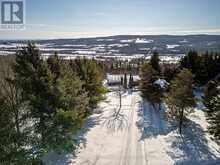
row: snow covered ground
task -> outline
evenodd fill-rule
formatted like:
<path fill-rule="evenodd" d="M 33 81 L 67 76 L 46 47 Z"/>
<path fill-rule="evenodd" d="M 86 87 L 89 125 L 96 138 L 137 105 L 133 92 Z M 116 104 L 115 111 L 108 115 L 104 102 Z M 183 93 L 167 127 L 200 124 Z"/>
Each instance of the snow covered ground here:
<path fill-rule="evenodd" d="M 86 123 L 84 128 L 78 134 L 77 138 L 79 146 L 74 157 L 73 154 L 63 154 L 59 155 L 52 153 L 47 156 L 44 160 L 49 165 L 131 165 L 170 165 L 174 164 L 199 165 L 215 165 L 220 164 L 220 146 L 212 140 L 206 131 L 208 125 L 205 118 L 204 113 L 201 109 L 201 103 L 199 103 L 194 113 L 190 115 L 189 119 L 188 126 L 184 128 L 182 137 L 179 136 L 177 128 L 174 123 L 167 120 L 165 114 L 165 106 L 161 106 L 163 110 L 158 111 L 141 98 L 139 92 L 127 92 L 122 95 L 122 108 L 120 112 L 120 120 L 112 120 L 112 114 L 118 109 L 119 101 L 117 94 L 115 92 L 107 93 L 107 100 L 102 102 L 99 107 Z M 197 92 L 197 98 L 201 98 Z"/>
<path fill-rule="evenodd" d="M 146 43 L 144 44 L 152 43 L 155 41 L 153 40 L 149 40 L 137 38 L 135 42 L 136 43 L 141 44 Z"/>
<path fill-rule="evenodd" d="M 168 49 L 173 49 L 180 46 L 180 45 L 175 44 L 169 45 L 168 43 L 167 48 Z"/>

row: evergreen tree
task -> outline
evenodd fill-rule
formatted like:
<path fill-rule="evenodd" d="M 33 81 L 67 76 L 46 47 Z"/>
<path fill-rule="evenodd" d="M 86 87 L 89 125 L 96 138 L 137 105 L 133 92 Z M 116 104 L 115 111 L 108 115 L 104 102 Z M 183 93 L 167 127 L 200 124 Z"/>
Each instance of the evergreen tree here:
<path fill-rule="evenodd" d="M 123 85 L 124 89 L 127 89 L 127 74 L 125 72 L 124 76 L 124 80 Z"/>
<path fill-rule="evenodd" d="M 41 135 L 40 139 L 41 139 L 41 145 L 46 147 L 46 139 L 48 130 L 47 125 L 50 125 L 51 119 L 54 113 L 55 113 L 55 109 L 52 107 L 50 102 L 52 97 L 50 90 L 52 85 L 53 81 L 52 75 L 43 59 L 41 59 L 39 50 L 33 44 L 29 44 L 28 46 L 17 52 L 16 57 L 16 63 L 14 67 L 16 84 L 22 89 L 22 96 L 24 100 L 28 101 L 31 107 L 31 116 L 38 121 L 35 126 L 35 131 Z"/>
<path fill-rule="evenodd" d="M 145 98 L 155 107 L 156 104 L 158 104 L 160 105 L 162 97 L 161 87 L 154 83 L 158 78 L 157 75 L 157 73 L 150 64 L 146 63 L 142 65 L 140 72 L 140 79 L 141 77 L 140 84 L 140 89 L 143 97 Z"/>
<path fill-rule="evenodd" d="M 26 104 L 22 100 L 20 93 L 20 90 L 13 81 L 14 77 L 11 67 L 12 61 L 8 58 L 0 62 L 1 62 L 0 79 L 0 136 L 1 134 L 0 141 L 0 164 L 25 164 L 32 163 L 27 159 L 30 153 L 29 149 L 24 147 L 30 145 L 30 141 L 28 140 L 30 137 L 30 127 L 26 126 L 28 113 Z"/>
<path fill-rule="evenodd" d="M 150 63 L 152 67 L 155 71 L 157 71 L 158 74 L 162 73 L 161 72 L 160 66 L 159 61 L 160 63 L 159 54 L 156 52 L 154 52 L 150 60 Z"/>
<path fill-rule="evenodd" d="M 183 69 L 177 76 L 174 80 L 171 81 L 171 85 L 170 88 L 167 98 L 167 104 L 169 107 L 170 112 L 171 110 L 172 117 L 176 118 L 178 120 L 179 124 L 179 129 L 180 135 L 182 132 L 182 126 L 184 121 L 186 117 L 193 109 L 195 105 L 195 99 L 193 93 L 193 89 L 192 85 L 193 81 L 193 77 L 192 73 L 188 70 L 187 69 Z"/>
<path fill-rule="evenodd" d="M 124 79 L 121 75 L 120 85 L 123 86 L 124 80 Z"/>
<path fill-rule="evenodd" d="M 22 98 L 29 103 L 31 114 L 30 118 L 35 121 L 34 126 L 33 141 L 31 146 L 34 148 L 35 154 L 40 157 L 45 153 L 51 150 L 68 149 L 72 148 L 74 145 L 71 136 L 81 125 L 85 117 L 85 113 L 87 110 L 87 97 L 86 93 L 82 88 L 82 83 L 75 73 L 62 61 L 56 56 L 50 58 L 48 62 L 43 60 L 38 49 L 33 44 L 29 44 L 28 47 L 25 47 L 17 52 L 16 59 L 16 63 L 14 67 L 15 75 L 15 82 L 22 90 Z"/>
<path fill-rule="evenodd" d="M 209 81 L 215 78 L 220 72 L 220 59 L 219 61 L 220 55 L 217 53 L 212 53 L 206 52 L 205 54 L 197 55 L 199 54 L 195 51 L 191 51 L 180 61 L 181 67 L 181 68 L 185 68 L 190 69 L 195 76 L 195 81 L 200 84 L 204 85 Z"/>
<path fill-rule="evenodd" d="M 205 94 L 204 103 L 206 107 L 207 119 L 209 123 L 208 131 L 217 139 L 220 140 L 220 75 L 218 75 L 215 79 L 210 81 L 207 86 L 205 92 Z"/>
<path fill-rule="evenodd" d="M 50 138 L 50 143 L 53 148 L 57 149 L 61 148 L 66 147 L 66 149 L 72 149 L 73 145 L 72 140 L 72 134 L 76 133 L 76 132 L 83 124 L 84 120 L 87 116 L 87 112 L 89 108 L 88 104 L 89 98 L 87 97 L 87 93 L 83 88 L 83 83 L 76 74 L 77 73 L 73 72 L 69 65 L 68 65 L 61 59 L 56 55 L 50 57 L 47 62 L 54 79 L 53 80 L 53 86 L 51 90 L 53 95 L 53 99 L 51 102 L 56 110 L 56 114 L 53 122 L 54 124 L 51 130 L 55 129 L 58 131 L 53 131 L 48 137 L 48 141 Z M 61 128 L 63 129 L 56 129 Z"/>
<path fill-rule="evenodd" d="M 182 68 L 186 68 L 191 69 L 192 73 L 196 73 L 195 72 L 197 68 L 198 57 L 198 53 L 195 51 L 189 51 L 189 53 L 180 61 L 181 65 Z"/>
<path fill-rule="evenodd" d="M 132 74 L 130 74 L 129 81 L 129 88 L 132 89 L 133 85 L 133 78 Z"/>
<path fill-rule="evenodd" d="M 127 69 L 130 73 L 132 70 L 132 66 L 130 62 L 129 61 L 127 68 Z"/>
<path fill-rule="evenodd" d="M 73 61 L 72 60 L 71 66 L 73 71 L 76 72 L 82 82 L 84 82 L 82 88 L 88 93 L 90 110 L 87 111 L 88 114 L 90 114 L 92 110 L 96 107 L 98 102 L 102 100 L 103 100 L 103 95 L 106 91 L 102 84 L 103 78 L 103 74 L 101 70 L 98 66 L 95 60 L 91 60 L 87 59 L 83 58 L 85 59 L 77 59 Z"/>
<path fill-rule="evenodd" d="M 179 70 L 176 66 L 175 68 L 175 65 L 165 65 L 163 71 L 163 76 L 166 81 L 169 82 L 174 79 L 174 77 L 178 74 Z"/>
<path fill-rule="evenodd" d="M 114 63 L 111 63 L 111 67 L 110 70 L 113 71 L 114 69 Z"/>
<path fill-rule="evenodd" d="M 17 139 L 17 138 L 20 139 L 18 133 L 15 128 L 15 124 L 13 120 L 13 115 L 9 109 L 8 105 L 7 104 L 1 96 L 0 101 L 0 128 L 1 126 L 0 132 L 1 136 L 0 141 L 0 160 L 1 164 L 17 164 L 22 162 L 20 158 L 19 160 L 19 157 L 25 157 L 24 153 L 19 146 L 19 142 L 20 143 Z"/>

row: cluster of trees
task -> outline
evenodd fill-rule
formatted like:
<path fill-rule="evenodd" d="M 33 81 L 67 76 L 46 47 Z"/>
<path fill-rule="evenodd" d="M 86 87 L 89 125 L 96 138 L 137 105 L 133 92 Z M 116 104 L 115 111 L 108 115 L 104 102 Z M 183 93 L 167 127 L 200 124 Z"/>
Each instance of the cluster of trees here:
<path fill-rule="evenodd" d="M 96 108 L 97 104 L 100 100 L 104 99 L 102 94 L 106 92 L 106 89 L 102 87 L 103 82 L 102 82 L 104 78 L 104 74 L 101 67 L 99 65 L 94 59 L 90 60 L 84 58 L 82 59 L 76 59 L 72 61 L 70 61 L 70 65 L 72 69 L 73 73 L 74 71 L 80 79 L 80 80 L 84 82 L 84 83 L 82 86 L 85 91 L 87 91 L 87 94 L 89 98 L 89 102 L 90 110 L 94 110 L 92 109 Z M 91 111 L 87 113 L 91 115 Z"/>
<path fill-rule="evenodd" d="M 120 84 L 124 89 L 128 89 L 129 87 L 129 89 L 133 88 L 134 84 L 134 80 L 132 75 L 130 72 L 129 79 L 128 78 L 127 73 L 125 73 L 124 76 L 121 77 L 121 81 Z"/>
<path fill-rule="evenodd" d="M 47 59 L 43 59 L 39 51 L 34 44 L 30 44 L 17 52 L 14 60 L 4 60 L 1 66 L 0 87 L 0 164 L 40 164 L 42 156 L 51 151 L 73 151 L 75 147 L 73 137 L 76 132 L 83 124 L 85 120 L 92 111 L 103 98 L 105 91 L 102 85 L 103 75 L 95 60 L 79 59 L 71 61 L 67 61 L 63 60 L 56 55 L 51 56 Z"/>
<path fill-rule="evenodd" d="M 193 92 L 193 74 L 188 69 L 184 69 L 171 81 L 168 93 L 167 92 L 166 102 L 168 106 L 169 110 L 168 112 L 169 114 L 168 116 L 172 119 L 176 120 L 179 124 L 179 129 L 180 135 L 182 132 L 182 127 L 184 123 L 185 120 L 186 122 L 186 116 L 192 112 L 193 112 L 193 108 L 195 107 L 196 103 Z"/>
<path fill-rule="evenodd" d="M 181 68 L 187 68 L 191 70 L 194 75 L 194 79 L 197 84 L 201 85 L 205 85 L 205 91 L 204 104 L 206 108 L 207 119 L 209 123 L 209 125 L 208 129 L 211 134 L 219 140 L 220 138 L 220 105 L 219 107 L 220 99 L 220 86 L 220 53 L 212 53 L 207 52 L 203 54 L 199 55 L 196 51 L 190 51 L 187 56 L 186 56 L 181 60 L 180 65 Z"/>
<path fill-rule="evenodd" d="M 100 61 L 98 62 L 103 69 L 106 73 L 118 74 L 122 73 L 126 73 L 128 72 L 134 74 L 138 74 L 139 68 L 143 62 L 143 59 L 133 59 L 129 60 L 113 59 L 114 58 L 106 59 L 106 57 L 104 61 Z"/>
<path fill-rule="evenodd" d="M 141 79 L 140 84 L 140 88 L 142 92 L 142 96 L 148 100 L 151 104 L 159 103 L 165 98 L 166 105 L 168 106 L 168 116 L 178 122 L 180 134 L 182 133 L 182 127 L 187 118 L 187 115 L 192 112 L 196 104 L 196 100 L 194 96 L 193 91 L 194 86 L 199 85 L 205 86 L 205 91 L 204 104 L 206 108 L 207 119 L 209 123 L 208 129 L 210 133 L 214 135 L 218 139 L 220 139 L 220 53 L 211 53 L 207 52 L 204 54 L 199 55 L 196 51 L 190 51 L 180 62 L 180 64 L 164 64 L 160 65 L 157 52 L 156 54 L 155 52 L 150 61 L 143 64 L 140 70 L 140 75 Z M 159 78 L 164 79 L 171 84 L 166 91 L 162 90 L 153 84 Z"/>
<path fill-rule="evenodd" d="M 220 140 L 220 74 L 218 75 L 217 75 L 215 79 L 209 81 L 207 85 L 206 85 L 204 101 L 204 104 L 206 108 L 207 115 L 207 119 L 209 123 L 209 125 L 208 129 L 210 133 L 216 137 L 216 139 Z"/>
<path fill-rule="evenodd" d="M 161 72 L 160 66 L 159 63 L 159 58 L 158 53 L 155 52 L 151 58 L 150 62 L 146 62 L 141 66 L 140 71 L 140 79 L 141 77 L 140 84 L 140 89 L 142 93 L 142 97 L 145 98 L 155 107 L 158 105 L 159 109 L 160 109 L 161 102 L 163 97 L 163 90 L 161 86 L 157 84 L 155 84 L 155 81 L 160 78 Z"/>
<path fill-rule="evenodd" d="M 173 78 L 176 77 L 177 74 L 180 73 L 180 69 L 178 65 L 176 64 L 164 64 L 161 66 L 162 78 L 163 78 L 168 82 L 169 82 L 170 84 L 171 80 L 175 79 Z"/>
<path fill-rule="evenodd" d="M 196 51 L 191 51 L 180 61 L 181 69 L 184 68 L 190 69 L 193 74 L 194 74 L 196 83 L 203 85 L 204 85 L 209 81 L 213 79 L 219 74 L 220 70 L 220 53 L 212 53 L 207 52 L 199 55 Z"/>
<path fill-rule="evenodd" d="M 179 125 L 179 129 L 180 135 L 182 132 L 182 127 L 188 113 L 192 112 L 192 110 L 195 105 L 195 99 L 193 93 L 193 76 L 189 69 L 184 69 L 180 71 L 174 67 L 170 68 L 171 67 L 164 67 L 162 70 L 159 61 L 158 53 L 154 53 L 150 61 L 143 64 L 140 70 L 140 75 L 141 79 L 140 83 L 140 87 L 143 97 L 147 99 L 149 103 L 153 105 L 160 105 L 164 98 L 165 98 L 167 104 L 169 108 L 169 116 L 174 120 L 178 121 Z M 161 86 L 154 82 L 159 79 L 164 79 L 165 77 L 170 83 L 169 88 L 166 90 Z M 159 106 L 159 111 L 161 107 Z"/>

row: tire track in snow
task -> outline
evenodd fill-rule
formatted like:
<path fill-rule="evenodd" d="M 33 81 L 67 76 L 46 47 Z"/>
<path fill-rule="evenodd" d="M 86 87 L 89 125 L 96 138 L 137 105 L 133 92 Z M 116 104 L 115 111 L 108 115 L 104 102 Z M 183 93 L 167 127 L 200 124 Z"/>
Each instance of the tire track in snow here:
<path fill-rule="evenodd" d="M 141 135 L 138 128 L 136 124 L 137 119 L 138 121 L 137 108 L 136 110 L 137 102 L 137 95 L 133 96 L 131 106 L 131 113 L 129 119 L 130 122 L 127 130 L 125 136 L 125 142 L 122 147 L 122 150 L 119 165 L 148 165 L 146 156 L 145 147 L 144 141 L 139 140 Z"/>
<path fill-rule="evenodd" d="M 124 138 L 122 139 L 126 139 L 125 140 L 123 144 L 120 158 L 119 165 L 126 165 L 128 164 L 130 160 L 128 162 L 127 158 L 128 160 L 128 151 L 130 151 L 130 150 L 131 134 L 132 136 L 131 131 L 132 125 L 134 121 L 133 122 L 134 115 L 134 111 L 135 113 L 134 109 L 136 98 L 134 95 L 132 98 L 131 104 L 131 108 L 130 110 L 131 112 L 129 116 L 129 121 L 130 121 L 128 126 L 124 135 Z"/>

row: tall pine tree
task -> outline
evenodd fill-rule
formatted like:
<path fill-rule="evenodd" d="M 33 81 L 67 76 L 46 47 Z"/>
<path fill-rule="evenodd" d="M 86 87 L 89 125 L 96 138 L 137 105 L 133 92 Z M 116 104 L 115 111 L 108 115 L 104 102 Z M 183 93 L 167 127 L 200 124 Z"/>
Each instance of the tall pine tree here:
<path fill-rule="evenodd" d="M 28 160 L 30 152 L 29 148 L 25 147 L 31 144 L 28 139 L 31 138 L 31 125 L 29 124 L 27 119 L 29 114 L 28 107 L 21 97 L 21 91 L 14 82 L 14 75 L 11 66 L 14 60 L 7 56 L 3 58 L 5 59 L 0 60 L 0 66 L 1 64 L 0 73 L 0 130 L 0 164 L 26 164 L 31 163 L 31 160 Z"/>
<path fill-rule="evenodd" d="M 144 64 L 143 64 L 140 70 L 140 79 L 141 77 L 140 84 L 140 89 L 143 97 L 147 99 L 155 108 L 158 103 L 160 106 L 162 95 L 159 85 L 158 85 L 154 83 L 158 78 L 158 72 L 153 69 L 153 68 L 150 64 L 146 63 Z"/>
<path fill-rule="evenodd" d="M 161 70 L 159 62 L 160 62 L 160 61 L 158 52 L 154 52 L 150 60 L 150 63 L 154 70 L 157 71 L 157 72 L 160 76 Z"/>
<path fill-rule="evenodd" d="M 90 114 L 94 108 L 96 108 L 98 102 L 102 100 L 103 99 L 103 95 L 106 91 L 104 87 L 102 82 L 103 80 L 103 74 L 100 68 L 97 64 L 95 60 L 92 60 L 84 58 L 82 59 L 75 59 L 75 60 L 71 62 L 71 66 L 74 72 L 78 73 L 77 74 L 80 78 L 82 82 L 84 82 L 83 86 L 82 86 L 84 90 L 88 93 L 90 110 L 86 113 Z"/>
<path fill-rule="evenodd" d="M 35 135 L 34 140 L 31 147 L 35 148 L 35 153 L 38 157 L 51 150 L 68 149 L 72 148 L 74 146 L 71 135 L 80 127 L 85 117 L 85 113 L 87 110 L 87 94 L 82 88 L 82 83 L 75 73 L 61 60 L 56 56 L 50 58 L 47 62 L 42 58 L 38 49 L 32 43 L 17 52 L 16 59 L 16 63 L 14 67 L 15 75 L 15 83 L 22 89 L 22 98 L 30 104 L 31 118 L 34 122 L 34 131 L 33 135 Z"/>
<path fill-rule="evenodd" d="M 167 104 L 171 113 L 172 117 L 174 117 L 179 123 L 179 130 L 180 134 L 182 133 L 182 129 L 183 123 L 189 113 L 193 111 L 193 109 L 195 106 L 195 99 L 193 93 L 193 77 L 192 73 L 188 70 L 187 69 L 183 69 L 177 76 L 174 80 L 171 81 L 171 84 L 167 98 Z"/>

